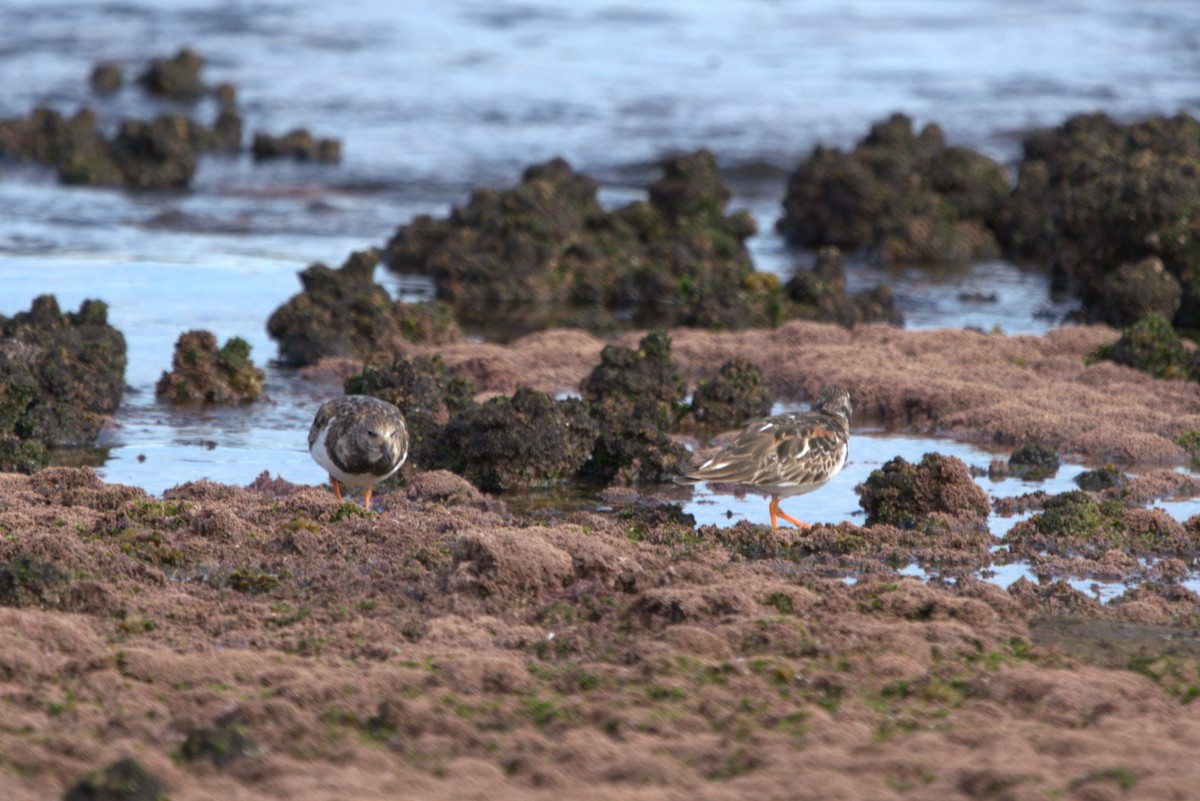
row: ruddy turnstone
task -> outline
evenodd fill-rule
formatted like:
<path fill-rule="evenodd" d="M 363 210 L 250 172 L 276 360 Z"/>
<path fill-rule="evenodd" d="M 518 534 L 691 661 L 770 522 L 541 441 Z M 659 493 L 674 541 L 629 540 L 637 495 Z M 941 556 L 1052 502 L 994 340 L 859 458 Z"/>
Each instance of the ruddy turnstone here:
<path fill-rule="evenodd" d="M 373 486 L 396 473 L 407 457 L 409 440 L 405 419 L 399 409 L 390 403 L 366 395 L 347 395 L 328 400 L 318 409 L 308 435 L 309 449 L 315 461 L 329 473 L 336 498 L 342 499 L 342 485 L 365 488 L 364 507 L 369 509 Z"/>
<path fill-rule="evenodd" d="M 736 484 L 772 495 L 769 508 L 772 528 L 776 529 L 778 516 L 804 530 L 810 525 L 795 519 L 778 508 L 781 498 L 810 492 L 822 486 L 841 470 L 847 459 L 850 433 L 849 422 L 852 410 L 849 393 L 841 387 L 829 386 L 822 391 L 811 411 L 784 414 L 755 420 L 748 425 L 731 445 L 685 476 L 690 479 Z"/>

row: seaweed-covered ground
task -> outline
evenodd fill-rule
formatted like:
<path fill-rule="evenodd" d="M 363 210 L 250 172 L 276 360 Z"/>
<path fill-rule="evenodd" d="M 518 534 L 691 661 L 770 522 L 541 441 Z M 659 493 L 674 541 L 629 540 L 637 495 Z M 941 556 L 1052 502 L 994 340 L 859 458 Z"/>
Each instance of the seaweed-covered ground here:
<path fill-rule="evenodd" d="M 15 801 L 60 797 L 174 799 L 574 798 L 1187 799 L 1199 781 L 1200 599 L 1176 581 L 1196 568 L 1200 519 L 1175 524 L 1160 513 L 1124 508 L 1114 488 L 1029 501 L 1038 514 L 1014 527 L 1005 546 L 1066 561 L 1087 559 L 1117 572 L 1155 563 L 1122 597 L 1104 606 L 1062 581 L 1018 581 L 1007 590 L 970 577 L 990 560 L 993 541 L 969 504 L 900 521 L 816 526 L 805 534 L 759 526 L 699 527 L 647 487 L 618 513 L 578 512 L 527 520 L 450 472 L 408 470 L 406 486 L 384 495 L 375 514 L 335 500 L 330 491 L 263 476 L 244 489 L 198 480 L 154 497 L 132 487 L 104 484 L 89 468 L 50 468 L 30 476 L 0 475 L 0 795 Z M 690 384 L 729 358 L 752 357 L 773 389 L 797 398 L 835 380 L 851 388 L 861 417 L 994 442 L 1039 441 L 1084 459 L 1122 461 L 1160 479 L 1123 497 L 1141 504 L 1188 454 L 1175 440 L 1200 427 L 1200 386 L 1088 358 L 1118 334 L 1105 326 L 1064 329 L 1040 338 L 794 323 L 770 332 L 673 332 L 674 355 Z M 459 344 L 440 347 L 448 367 L 488 391 L 509 391 L 522 379 L 549 391 L 579 386 L 604 344 L 584 333 L 559 331 L 533 335 L 507 346 Z M 912 559 L 941 566 L 944 578 L 926 583 L 895 572 Z M 337 374 L 341 363 L 328 361 L 311 374 Z M 937 471 L 965 475 L 965 467 L 946 462 Z"/>

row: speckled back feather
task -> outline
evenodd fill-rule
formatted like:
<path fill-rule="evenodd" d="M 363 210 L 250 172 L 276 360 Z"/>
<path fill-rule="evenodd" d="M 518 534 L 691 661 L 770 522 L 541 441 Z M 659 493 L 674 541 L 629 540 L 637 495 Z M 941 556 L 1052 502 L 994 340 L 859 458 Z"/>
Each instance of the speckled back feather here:
<path fill-rule="evenodd" d="M 400 410 L 390 403 L 369 396 L 349 395 L 328 400 L 318 409 L 308 435 L 310 451 L 316 447 L 322 431 L 325 431 L 324 456 L 345 475 L 362 477 L 357 483 L 370 483 L 394 473 L 407 457 L 409 441 L 406 423 Z"/>
<path fill-rule="evenodd" d="M 821 394 L 812 411 L 779 415 L 752 421 L 733 443 L 686 477 L 696 480 L 742 484 L 781 494 L 797 494 L 815 489 L 826 482 L 841 469 L 847 459 L 849 440 L 849 419 L 851 412 L 849 393 L 839 387 L 828 387 Z"/>

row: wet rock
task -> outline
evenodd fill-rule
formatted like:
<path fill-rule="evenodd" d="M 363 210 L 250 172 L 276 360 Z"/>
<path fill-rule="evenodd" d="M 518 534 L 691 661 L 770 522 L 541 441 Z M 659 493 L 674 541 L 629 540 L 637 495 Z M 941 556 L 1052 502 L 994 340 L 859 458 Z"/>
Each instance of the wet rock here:
<path fill-rule="evenodd" d="M 423 466 L 450 470 L 463 476 L 480 488 L 492 490 L 547 486 L 573 476 L 590 456 L 598 431 L 584 404 L 576 399 L 557 401 L 545 393 L 522 387 L 511 397 L 496 397 L 480 406 L 469 408 L 452 417 L 422 452 Z"/>
<path fill-rule="evenodd" d="M 256 161 L 260 161 L 281 158 L 290 158 L 300 161 L 310 161 L 326 163 L 338 163 L 341 159 L 341 144 L 339 140 L 326 138 L 317 139 L 306 128 L 298 128 L 282 136 L 275 136 L 265 132 L 256 132 L 253 137 L 252 152 Z"/>
<path fill-rule="evenodd" d="M 216 337 L 210 331 L 194 330 L 182 334 L 176 343 L 171 371 L 163 373 L 156 386 L 156 396 L 175 404 L 202 403 L 220 405 L 231 405 L 255 401 L 263 390 L 264 372 L 250 361 L 251 346 L 242 338 L 232 337 L 218 350 Z"/>
<path fill-rule="evenodd" d="M 735 358 L 722 365 L 716 376 L 700 382 L 693 396 L 690 411 L 697 423 L 724 430 L 743 425 L 747 420 L 768 415 L 774 402 L 774 394 L 763 384 L 761 372 L 757 365 L 745 359 Z"/>
<path fill-rule="evenodd" d="M 998 220 L 1009 191 L 1007 173 L 1001 164 L 966 148 L 947 147 L 941 129 L 930 124 L 917 134 L 909 117 L 897 113 L 884 122 L 876 123 L 851 153 L 819 146 L 791 175 L 777 230 L 793 245 L 810 248 L 834 245 L 845 250 L 864 251 L 886 262 L 959 262 L 996 256 L 1000 250 L 990 227 Z"/>
<path fill-rule="evenodd" d="M 392 300 L 385 289 L 373 280 L 378 256 L 373 250 L 352 253 L 341 268 L 334 270 L 318 262 L 299 274 L 304 289 L 273 312 L 267 323 L 268 333 L 278 342 L 281 361 L 293 366 L 311 365 L 326 357 L 351 357 L 367 359 L 378 353 L 397 352 L 407 340 L 440 343 L 461 339 L 461 330 L 437 304 L 408 304 Z"/>
<path fill-rule="evenodd" d="M 847 296 L 845 285 L 845 257 L 837 246 L 825 246 L 818 251 L 813 270 L 798 268 L 784 287 L 784 291 L 795 303 L 814 309 L 816 319 L 833 321 L 848 325 L 865 322 L 886 322 L 902 325 L 903 315 L 896 309 L 894 297 L 890 289 L 883 285 Z"/>
<path fill-rule="evenodd" d="M 244 125 L 240 113 L 231 106 L 223 105 L 218 112 L 211 131 L 207 131 L 202 143 L 202 149 L 223 153 L 231 154 L 240 152 Z"/>
<path fill-rule="evenodd" d="M 9 437 L 47 447 L 91 447 L 105 419 L 115 411 L 123 393 L 126 347 L 123 335 L 107 323 L 107 306 L 101 301 L 85 300 L 78 312 L 61 313 L 53 295 L 35 298 L 30 310 L 11 317 L 0 316 L 0 439 Z M 21 446 L 14 446 L 23 457 L 37 459 L 36 455 Z"/>
<path fill-rule="evenodd" d="M 1126 508 L 1119 499 L 1097 500 L 1083 491 L 1073 491 L 1046 498 L 1042 512 L 1015 525 L 1003 540 L 1014 554 L 1034 558 L 1044 555 L 1093 559 L 1112 559 L 1114 555 L 1155 556 L 1186 555 L 1189 561 L 1194 560 L 1200 542 L 1194 530 L 1175 521 L 1160 509 Z"/>
<path fill-rule="evenodd" d="M 628 404 L 643 400 L 651 400 L 672 407 L 682 402 L 686 392 L 686 384 L 671 356 L 671 338 L 665 331 L 657 330 L 651 332 L 640 341 L 636 350 L 617 345 L 608 345 L 601 351 L 601 361 L 581 384 L 580 391 L 585 400 L 592 401 L 616 400 Z"/>
<path fill-rule="evenodd" d="M 194 146 L 203 137 L 203 128 L 185 117 L 162 116 L 152 122 L 132 120 L 123 123 L 117 135 L 109 142 L 97 128 L 95 113 L 85 108 L 69 119 L 52 110 L 38 108 L 25 119 L 17 118 L 0 121 L 0 154 L 8 154 L 22 160 L 35 160 L 55 167 L 62 182 L 66 184 L 100 186 L 127 186 L 139 189 L 183 188 L 187 186 L 196 168 Z"/>
<path fill-rule="evenodd" d="M 686 392 L 686 385 L 670 355 L 671 339 L 664 331 L 653 331 L 641 340 L 636 350 L 611 344 L 601 351 L 601 361 L 581 384 L 580 391 L 600 429 L 594 452 L 582 471 L 587 475 L 606 482 L 661 481 L 686 469 L 688 462 L 687 451 L 667 435 L 682 412 L 681 405 Z"/>
<path fill-rule="evenodd" d="M 369 395 L 391 403 L 403 411 L 408 428 L 414 461 L 424 464 L 422 444 L 437 428 L 447 423 L 452 415 L 466 411 L 473 405 L 474 385 L 469 379 L 453 377 L 440 356 L 419 356 L 397 355 L 389 361 L 375 361 L 367 365 L 362 372 L 349 377 L 344 384 L 345 393 Z"/>
<path fill-rule="evenodd" d="M 183 48 L 171 59 L 153 59 L 145 70 L 138 78 L 138 82 L 151 94 L 178 100 L 194 100 L 206 93 L 207 87 L 201 79 L 199 74 L 204 65 L 204 58 L 198 53 L 188 48 Z"/>
<path fill-rule="evenodd" d="M 651 400 L 643 400 L 630 405 L 617 399 L 608 399 L 591 403 L 589 409 L 599 428 L 593 453 L 581 470 L 585 476 L 607 483 L 615 482 L 625 484 L 666 481 L 686 471 L 690 465 L 690 456 L 686 448 L 671 439 L 667 432 L 674 424 L 673 415 L 664 404 Z"/>
<path fill-rule="evenodd" d="M 1112 464 L 1104 467 L 1086 471 L 1075 477 L 1074 481 L 1080 489 L 1090 492 L 1101 492 L 1107 490 L 1119 490 L 1128 483 L 1128 477 Z"/>
<path fill-rule="evenodd" d="M 64 801 L 167 801 L 167 794 L 161 782 L 149 773 L 141 764 L 131 757 L 123 757 L 102 768 L 88 774 L 66 791 L 63 797 Z"/>
<path fill-rule="evenodd" d="M 895 457 L 880 469 L 874 470 L 865 482 L 855 487 L 860 497 L 860 505 L 867 513 L 867 525 L 886 524 L 904 528 L 914 528 L 925 518 L 934 513 L 983 519 L 990 513 L 990 504 L 986 494 L 970 477 L 966 464 L 956 457 L 929 452 L 918 464 L 909 463 L 901 457 Z"/>
<path fill-rule="evenodd" d="M 122 174 L 110 156 L 108 142 L 97 128 L 95 113 L 85 107 L 68 119 L 50 109 L 39 107 L 30 112 L 27 118 L 11 118 L 0 121 L 0 155 L 8 155 L 22 161 L 37 161 L 55 167 L 63 183 L 103 186 L 121 185 L 123 178 Z"/>
<path fill-rule="evenodd" d="M 90 77 L 90 83 L 93 91 L 99 94 L 114 94 L 122 87 L 124 79 L 123 72 L 117 63 L 110 61 L 102 61 L 95 65 Z"/>
<path fill-rule="evenodd" d="M 131 120 L 123 123 L 110 148 L 111 158 L 123 175 L 125 185 L 137 189 L 171 189 L 186 188 L 196 170 L 196 158 L 193 144 L 197 136 L 194 123 L 187 118 L 177 115 L 163 115 L 150 122 Z"/>
<path fill-rule="evenodd" d="M 756 227 L 747 214 L 725 214 L 730 191 L 718 174 L 714 157 L 705 150 L 663 161 L 663 177 L 648 187 L 649 198 L 609 212 L 597 201 L 598 184 L 560 159 L 527 169 L 518 185 L 506 190 L 478 189 L 465 207 L 456 208 L 443 221 L 422 215 L 396 231 L 384 254 L 389 268 L 398 273 L 430 275 L 436 282 L 438 296 L 452 305 L 462 322 L 500 328 L 508 334 L 566 323 L 604 333 L 629 325 L 687 325 L 736 329 L 777 324 L 792 317 L 813 317 L 818 310 L 790 301 L 774 275 L 756 273 L 744 244 Z"/>
<path fill-rule="evenodd" d="M 1200 326 L 1200 293 L 1194 275 L 1200 237 L 1193 224 L 1200 200 L 1200 124 L 1188 114 L 1150 118 L 1126 126 L 1104 114 L 1074 116 L 1057 128 L 1035 132 L 1024 140 L 1024 159 L 1000 231 L 1006 250 L 1011 256 L 1044 262 L 1076 286 L 1086 309 L 1098 317 L 1105 306 L 1106 276 L 1124 265 L 1155 255 L 1183 287 L 1183 301 L 1173 321 L 1178 325 Z M 1170 290 L 1150 293 L 1156 304 L 1169 300 Z"/>
<path fill-rule="evenodd" d="M 1008 461 L 1008 474 L 1018 478 L 1037 481 L 1052 477 L 1057 473 L 1060 463 L 1058 452 L 1054 448 L 1045 446 L 1038 443 L 1031 443 L 1023 446 L 1012 453 Z"/>
<path fill-rule="evenodd" d="M 1193 360 L 1167 319 L 1157 315 L 1149 315 L 1123 331 L 1121 337 L 1110 346 L 1102 346 L 1095 356 L 1101 359 L 1110 359 L 1114 362 L 1138 369 L 1160 378 L 1186 378 L 1195 373 L 1192 367 Z"/>
<path fill-rule="evenodd" d="M 1152 313 L 1170 321 L 1179 309 L 1182 297 L 1182 289 L 1178 280 L 1165 270 L 1160 258 L 1153 256 L 1135 262 L 1123 264 L 1104 278 L 1102 303 L 1099 318 L 1113 326 L 1121 327 L 1132 325 Z"/>

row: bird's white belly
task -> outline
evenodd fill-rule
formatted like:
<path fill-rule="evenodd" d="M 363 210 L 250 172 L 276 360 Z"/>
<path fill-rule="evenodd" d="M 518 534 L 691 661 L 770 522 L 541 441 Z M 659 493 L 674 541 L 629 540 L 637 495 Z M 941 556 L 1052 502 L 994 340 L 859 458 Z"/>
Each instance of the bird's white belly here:
<path fill-rule="evenodd" d="M 400 468 L 403 463 L 397 465 L 387 474 L 383 476 L 378 476 L 371 474 L 353 474 L 345 472 L 333 462 L 329 455 L 326 445 L 326 438 L 331 424 L 326 425 L 319 433 L 310 451 L 315 461 L 333 478 L 342 484 L 357 487 L 367 487 L 378 483 L 395 474 Z"/>

